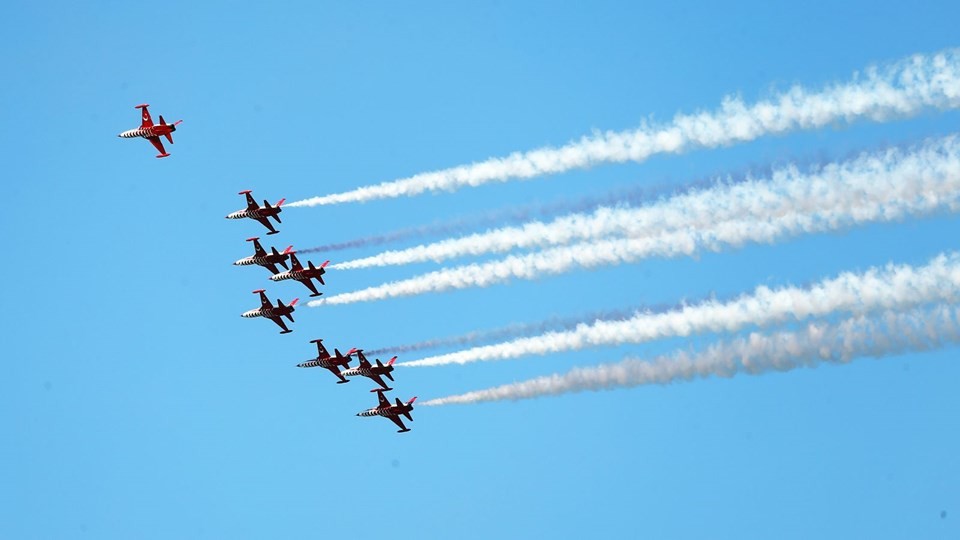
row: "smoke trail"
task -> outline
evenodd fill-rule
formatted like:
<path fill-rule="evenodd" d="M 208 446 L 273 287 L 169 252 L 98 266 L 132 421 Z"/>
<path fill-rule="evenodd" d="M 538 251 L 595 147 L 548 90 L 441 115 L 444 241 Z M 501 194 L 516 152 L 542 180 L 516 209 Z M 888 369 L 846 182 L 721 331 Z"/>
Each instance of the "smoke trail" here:
<path fill-rule="evenodd" d="M 803 367 L 815 367 L 823 363 L 847 363 L 860 356 L 877 358 L 900 353 L 932 350 L 960 342 L 960 325 L 958 307 L 940 305 L 926 310 L 915 310 L 904 313 L 887 312 L 879 317 L 856 316 L 837 324 L 810 324 L 800 331 L 785 331 L 768 335 L 753 333 L 746 337 L 717 343 L 698 353 L 681 351 L 669 356 L 661 356 L 649 361 L 628 358 L 620 363 L 574 369 L 563 375 L 557 374 L 473 392 L 426 401 L 423 405 L 429 406 L 523 399 L 589 390 L 593 391 L 686 381 L 713 376 L 728 377 L 741 373 L 756 375 L 772 371 L 787 371 Z"/>
<path fill-rule="evenodd" d="M 774 171 L 769 182 L 750 178 L 738 183 L 719 183 L 710 188 L 686 193 L 640 208 L 602 207 L 589 214 L 572 214 L 547 223 L 536 221 L 517 227 L 505 227 L 482 233 L 380 254 L 333 265 L 337 269 L 350 269 L 430 261 L 439 262 L 453 257 L 563 244 L 614 235 L 637 238 L 682 228 L 701 228 L 725 221 L 750 217 L 761 219 L 793 213 L 893 204 L 899 206 L 912 201 L 922 201 L 912 212 L 931 209 L 930 192 L 945 193 L 955 197 L 960 195 L 960 141 L 955 135 L 928 143 L 910 154 L 894 149 L 862 156 L 848 162 L 828 165 L 810 174 L 802 174 L 795 166 Z M 874 212 L 873 218 L 890 219 L 886 212 Z"/>
<path fill-rule="evenodd" d="M 895 220 L 910 215 L 923 215 L 939 210 L 957 211 L 960 194 L 955 185 L 960 177 L 927 176 L 925 171 L 920 178 L 928 180 L 929 190 L 919 190 L 913 199 L 898 199 L 895 195 L 892 200 L 857 202 L 848 206 L 839 202 L 832 208 L 805 213 L 795 212 L 763 219 L 753 218 L 724 221 L 702 229 L 689 227 L 648 237 L 600 240 L 550 249 L 536 253 L 509 256 L 501 260 L 443 269 L 411 278 L 309 302 L 308 306 L 314 307 L 325 304 L 341 304 L 370 301 L 471 287 L 484 287 L 517 279 L 533 279 L 546 275 L 559 274 L 575 268 L 589 269 L 601 266 L 633 262 L 652 256 L 671 257 L 695 254 L 704 249 L 718 251 L 726 247 L 737 247 L 749 242 L 771 243 L 789 235 L 836 230 L 860 223 Z M 856 193 L 850 193 L 846 199 L 856 199 Z"/>
<path fill-rule="evenodd" d="M 838 122 L 851 122 L 862 119 L 881 121 L 892 117 L 913 115 L 926 108 L 953 108 L 960 105 L 960 51 L 952 49 L 930 56 L 915 55 L 883 68 L 868 68 L 863 76 L 855 74 L 852 81 L 814 93 L 797 86 L 784 93 L 749 106 L 736 97 L 724 98 L 718 111 L 678 116 L 666 125 L 643 125 L 634 131 L 597 133 L 558 148 L 544 148 L 428 173 L 339 193 L 288 203 L 288 207 L 325 205 L 414 195 L 428 191 L 451 190 L 514 178 L 524 179 L 586 167 L 605 162 L 643 161 L 652 155 L 723 146 L 798 129 L 814 129 Z"/>
<path fill-rule="evenodd" d="M 664 184 L 651 186 L 637 186 L 613 190 L 600 196 L 586 196 L 577 199 L 534 204 L 488 212 L 489 213 L 437 223 L 400 229 L 387 233 L 297 250 L 302 253 L 326 252 L 388 244 L 410 239 L 459 233 L 480 227 L 501 226 L 508 224 L 522 223 L 533 218 L 552 218 L 562 213 L 590 211 L 606 205 L 619 205 L 634 206 L 650 202 L 664 196 L 683 194 L 697 189 L 712 186 L 718 182 L 714 179 L 702 179 L 680 186 Z M 745 175 L 741 174 L 724 182 L 730 183 L 747 181 Z"/>
<path fill-rule="evenodd" d="M 461 346 L 506 339 L 559 330 L 571 330 L 580 324 L 604 320 L 608 321 L 626 319 L 641 313 L 661 313 L 672 309 L 676 309 L 680 306 L 663 304 L 661 305 L 589 312 L 583 315 L 567 317 L 554 317 L 533 323 L 521 323 L 490 330 L 469 332 L 461 335 L 435 339 L 404 345 L 392 346 L 366 351 L 369 356 L 419 351 L 455 345 Z"/>
<path fill-rule="evenodd" d="M 686 336 L 706 332 L 734 332 L 751 325 L 764 326 L 840 312 L 864 313 L 884 309 L 903 309 L 933 302 L 953 302 L 960 297 L 960 254 L 939 255 L 926 265 L 918 268 L 907 265 L 890 265 L 880 268 L 872 268 L 862 274 L 844 273 L 834 278 L 824 280 L 808 288 L 784 287 L 773 290 L 764 286 L 757 287 L 754 292 L 726 302 L 710 301 L 661 314 L 645 313 L 623 321 L 599 321 L 591 325 L 580 325 L 573 331 L 555 332 L 399 364 L 405 366 L 432 366 L 514 358 L 529 355 L 539 355 L 606 345 L 644 342 L 662 338 Z"/>

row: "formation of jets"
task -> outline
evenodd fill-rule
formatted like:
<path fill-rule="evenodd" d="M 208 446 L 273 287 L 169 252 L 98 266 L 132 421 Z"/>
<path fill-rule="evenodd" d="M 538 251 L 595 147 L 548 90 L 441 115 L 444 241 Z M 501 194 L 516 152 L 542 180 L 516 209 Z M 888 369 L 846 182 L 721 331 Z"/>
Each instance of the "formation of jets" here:
<path fill-rule="evenodd" d="M 310 342 L 316 344 L 318 353 L 316 358 L 297 364 L 297 367 L 305 368 L 320 367 L 327 369 L 338 378 L 337 384 L 342 384 L 350 381 L 345 377 L 356 376 L 363 376 L 372 380 L 382 387 L 371 391 L 378 393 L 379 402 L 377 406 L 357 413 L 359 417 L 382 416 L 394 422 L 400 429 L 397 433 L 410 432 L 399 416 L 404 415 L 409 421 L 413 420 L 410 413 L 413 409 L 413 402 L 417 399 L 416 396 L 404 404 L 397 397 L 395 406 L 386 399 L 384 392 L 393 390 L 386 385 L 381 376 L 386 376 L 390 381 L 394 381 L 392 374 L 394 368 L 393 364 L 397 357 L 395 356 L 385 365 L 378 358 L 375 365 L 371 364 L 363 354 L 362 350 L 354 348 L 344 354 L 335 348 L 334 355 L 330 354 L 319 338 Z M 350 369 L 349 364 L 354 354 L 358 356 L 360 366 Z"/>
<path fill-rule="evenodd" d="M 398 433 L 411 431 L 404 425 L 401 415 L 411 422 L 415 396 L 404 404 L 398 397 L 393 405 L 383 394 L 391 390 L 382 377 L 394 382 L 393 374 L 396 355 L 384 365 L 378 358 L 373 365 L 365 358 L 362 349 L 352 348 L 345 355 L 335 348 L 332 356 L 319 338 L 310 342 L 317 345 L 317 357 L 296 365 L 302 368 L 320 367 L 327 369 L 337 377 L 337 385 L 349 382 L 348 377 L 363 376 L 375 382 L 380 387 L 370 391 L 378 393 L 378 405 L 357 413 L 359 417 L 381 416 L 392 421 L 400 428 Z M 305 268 L 298 259 L 292 245 L 281 251 L 271 246 L 270 251 L 265 250 L 259 241 L 259 237 L 251 237 L 246 240 L 253 243 L 254 254 L 237 260 L 233 264 L 237 266 L 262 266 L 272 274 L 268 278 L 275 282 L 290 280 L 298 281 L 309 289 L 311 297 L 321 296 L 313 280 L 325 286 L 323 276 L 330 261 L 326 261 L 319 266 L 308 260 Z M 182 119 L 168 125 L 160 115 L 158 124 L 154 124 L 146 103 L 135 107 L 141 110 L 141 127 L 121 132 L 119 138 L 145 138 L 158 150 L 157 158 L 169 157 L 160 138 L 165 137 L 169 143 L 173 144 L 172 134 Z M 265 198 L 261 207 L 248 190 L 238 192 L 246 198 L 246 208 L 227 214 L 226 219 L 238 219 L 249 218 L 259 222 L 268 230 L 267 235 L 273 235 L 279 232 L 271 222 L 271 218 L 278 224 L 282 223 L 279 217 L 285 198 L 272 205 Z M 299 298 L 294 298 L 288 305 L 278 298 L 274 306 L 263 288 L 252 291 L 259 295 L 260 307 L 249 310 L 240 315 L 244 318 L 267 318 L 279 326 L 282 334 L 292 333 L 283 318 L 295 322 L 292 315 Z M 349 365 L 355 354 L 360 365 L 353 367 Z"/>
<path fill-rule="evenodd" d="M 357 413 L 359 417 L 381 416 L 391 420 L 400 428 L 398 433 L 411 431 L 404 424 L 401 416 L 413 421 L 411 414 L 416 396 L 403 404 L 399 398 L 392 405 L 384 393 L 392 390 L 382 378 L 394 382 L 393 374 L 396 355 L 385 364 L 378 359 L 372 364 L 364 355 L 362 349 L 352 348 L 344 354 L 335 348 L 332 356 L 320 339 L 313 339 L 318 351 L 315 358 L 296 364 L 301 368 L 321 367 L 328 370 L 338 379 L 337 384 L 350 383 L 349 377 L 363 376 L 376 383 L 380 387 L 371 391 L 377 392 L 379 401 L 377 406 Z M 272 274 L 268 278 L 275 282 L 290 280 L 298 281 L 309 289 L 313 298 L 321 295 L 313 281 L 326 286 L 323 276 L 330 261 L 326 261 L 319 266 L 308 260 L 305 267 L 298 259 L 292 245 L 281 251 L 271 245 L 269 252 L 260 244 L 259 237 L 251 237 L 246 240 L 253 243 L 254 253 L 232 263 L 237 266 L 262 266 Z M 292 314 L 299 299 L 295 298 L 288 305 L 278 298 L 275 306 L 269 299 L 265 290 L 259 289 L 252 292 L 259 295 L 261 306 L 247 311 L 240 315 L 245 318 L 263 317 L 272 321 L 281 328 L 281 334 L 292 333 L 283 318 L 294 323 Z M 251 218 L 261 223 L 269 230 L 268 235 L 279 233 L 268 219 L 273 218 L 278 224 L 283 198 L 272 207 L 266 199 L 262 208 L 256 201 L 249 190 L 238 192 L 246 197 L 247 208 L 226 215 L 228 219 Z M 349 366 L 355 354 L 360 365 L 354 367 Z"/>

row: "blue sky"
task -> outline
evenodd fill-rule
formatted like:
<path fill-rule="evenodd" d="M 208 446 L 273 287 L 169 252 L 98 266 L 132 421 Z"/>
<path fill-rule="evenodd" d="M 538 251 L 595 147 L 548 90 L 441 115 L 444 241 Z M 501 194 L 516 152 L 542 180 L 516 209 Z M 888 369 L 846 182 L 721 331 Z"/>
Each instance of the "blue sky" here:
<path fill-rule="evenodd" d="M 263 269 L 230 265 L 250 252 L 244 238 L 260 234 L 266 245 L 308 247 L 535 203 L 562 201 L 632 186 L 667 186 L 794 161 L 808 163 L 952 133 L 960 116 L 953 110 L 882 123 L 862 122 L 706 150 L 443 194 L 285 211 L 280 234 L 267 238 L 259 224 L 222 219 L 243 205 L 237 191 L 251 188 L 259 199 L 301 199 L 576 139 L 595 130 L 619 130 L 717 106 L 727 94 L 751 101 L 798 84 L 817 89 L 872 64 L 956 46 L 957 3 L 931 1 L 922 10 L 877 2 L 739 3 L 735 8 L 682 2 L 659 8 L 624 2 L 370 3 L 361 4 L 103 3 L 5 4 L 0 10 L 3 183 L 7 255 L 0 325 L 7 376 L 0 377 L 0 538 L 528 537 L 809 538 L 956 538 L 960 529 L 960 446 L 955 349 L 783 373 L 470 406 L 416 408 L 411 434 L 398 435 L 390 422 L 353 416 L 376 402 L 367 380 L 336 386 L 330 374 L 293 367 L 314 354 L 309 340 L 322 337 L 330 347 L 369 349 L 603 309 L 738 293 L 762 284 L 800 284 L 890 261 L 918 264 L 955 247 L 960 221 L 949 214 L 703 255 L 570 273 L 541 280 L 362 304 L 297 309 L 293 334 L 280 336 L 272 323 L 238 317 L 257 303 L 250 290 L 264 287 L 273 299 L 307 298 L 297 283 L 271 283 Z M 394 396 L 430 398 L 708 342 L 716 335 L 473 365 L 399 371 Z M 146 141 L 118 139 L 116 133 L 138 126 L 136 103 L 169 120 L 185 119 L 162 161 Z M 328 274 L 328 296 L 435 268 L 423 265 Z M 313 261 L 369 255 L 374 249 L 311 255 Z"/>

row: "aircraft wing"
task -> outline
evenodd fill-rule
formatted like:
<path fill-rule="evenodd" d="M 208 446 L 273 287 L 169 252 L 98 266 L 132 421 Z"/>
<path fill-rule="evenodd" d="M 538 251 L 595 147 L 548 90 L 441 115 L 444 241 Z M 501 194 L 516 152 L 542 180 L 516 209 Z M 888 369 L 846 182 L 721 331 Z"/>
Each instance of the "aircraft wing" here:
<path fill-rule="evenodd" d="M 273 307 L 270 301 L 267 297 L 264 291 L 260 290 L 262 291 L 258 291 L 260 295 L 261 303 L 262 307 Z"/>
<path fill-rule="evenodd" d="M 379 375 L 375 373 L 370 373 L 369 378 L 376 382 L 382 387 L 386 389 L 390 388 L 384 383 L 383 379 Z"/>
<path fill-rule="evenodd" d="M 315 286 L 312 282 L 310 278 L 302 280 L 298 280 L 306 286 L 311 292 L 311 296 L 319 296 L 321 293 L 317 290 Z"/>
<path fill-rule="evenodd" d="M 402 430 L 406 431 L 407 429 L 402 421 L 399 417 L 395 416 L 389 416 L 386 418 L 388 418 L 392 421 Z"/>
<path fill-rule="evenodd" d="M 343 376 L 337 366 L 334 365 L 327 368 L 330 371 L 336 376 L 340 379 L 341 382 L 347 382 L 347 381 Z"/>
<path fill-rule="evenodd" d="M 166 154 L 163 144 L 158 136 L 152 136 L 147 138 L 153 145 L 158 151 L 161 155 Z"/>
<path fill-rule="evenodd" d="M 141 107 L 142 115 L 142 121 L 141 128 L 153 127 L 154 123 L 152 120 L 151 116 L 146 105 Z M 161 153 L 165 153 L 162 151 L 161 149 Z"/>
<path fill-rule="evenodd" d="M 274 263 L 268 263 L 262 266 L 266 267 L 272 274 L 276 275 L 280 272 Z"/>
<path fill-rule="evenodd" d="M 254 220 L 255 219 L 262 224 L 267 228 L 268 228 L 271 233 L 275 233 L 276 231 L 271 223 L 264 217 L 260 217 L 254 217 Z"/>
<path fill-rule="evenodd" d="M 289 330 L 281 318 L 277 316 L 273 316 L 268 318 L 271 320 L 279 326 L 281 327 L 284 332 L 289 332 Z"/>
<path fill-rule="evenodd" d="M 377 393 L 378 393 L 379 403 L 379 407 L 377 408 L 383 408 L 390 407 L 390 403 L 388 399 L 384 395 L 383 391 L 378 390 Z"/>
<path fill-rule="evenodd" d="M 255 256 L 265 256 L 267 253 L 259 242 L 259 240 L 255 237 L 249 240 L 254 243 Z"/>
<path fill-rule="evenodd" d="M 253 198 L 251 193 L 248 191 L 244 193 L 246 197 L 247 206 L 248 210 L 254 210 L 259 209 L 259 206 L 255 199 Z"/>
<path fill-rule="evenodd" d="M 363 353 L 362 350 L 356 352 L 357 356 L 358 354 L 359 363 L 360 367 L 366 368 L 370 368 L 372 366 L 371 365 Z"/>

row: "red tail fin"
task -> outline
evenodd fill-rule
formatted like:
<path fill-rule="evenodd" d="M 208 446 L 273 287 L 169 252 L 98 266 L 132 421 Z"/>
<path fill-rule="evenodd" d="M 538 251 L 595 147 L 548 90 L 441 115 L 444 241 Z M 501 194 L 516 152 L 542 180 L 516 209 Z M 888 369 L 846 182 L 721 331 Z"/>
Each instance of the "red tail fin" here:
<path fill-rule="evenodd" d="M 326 260 L 320 267 L 321 268 L 323 268 L 327 266 L 330 262 L 330 260 Z"/>
<path fill-rule="evenodd" d="M 407 405 L 413 404 L 413 403 L 417 398 L 417 396 L 412 397 L 407 403 Z"/>
<path fill-rule="evenodd" d="M 295 306 L 297 303 L 299 299 L 300 298 L 296 298 L 288 305 L 291 307 Z"/>
<path fill-rule="evenodd" d="M 278 207 L 279 207 L 285 202 L 285 198 L 282 198 L 277 202 L 275 206 Z"/>
<path fill-rule="evenodd" d="M 292 245 L 289 245 L 283 252 L 283 254 L 288 254 L 292 253 Z"/>
<path fill-rule="evenodd" d="M 393 356 L 388 362 L 387 365 L 390 366 L 394 364 L 398 357 L 397 356 Z"/>

